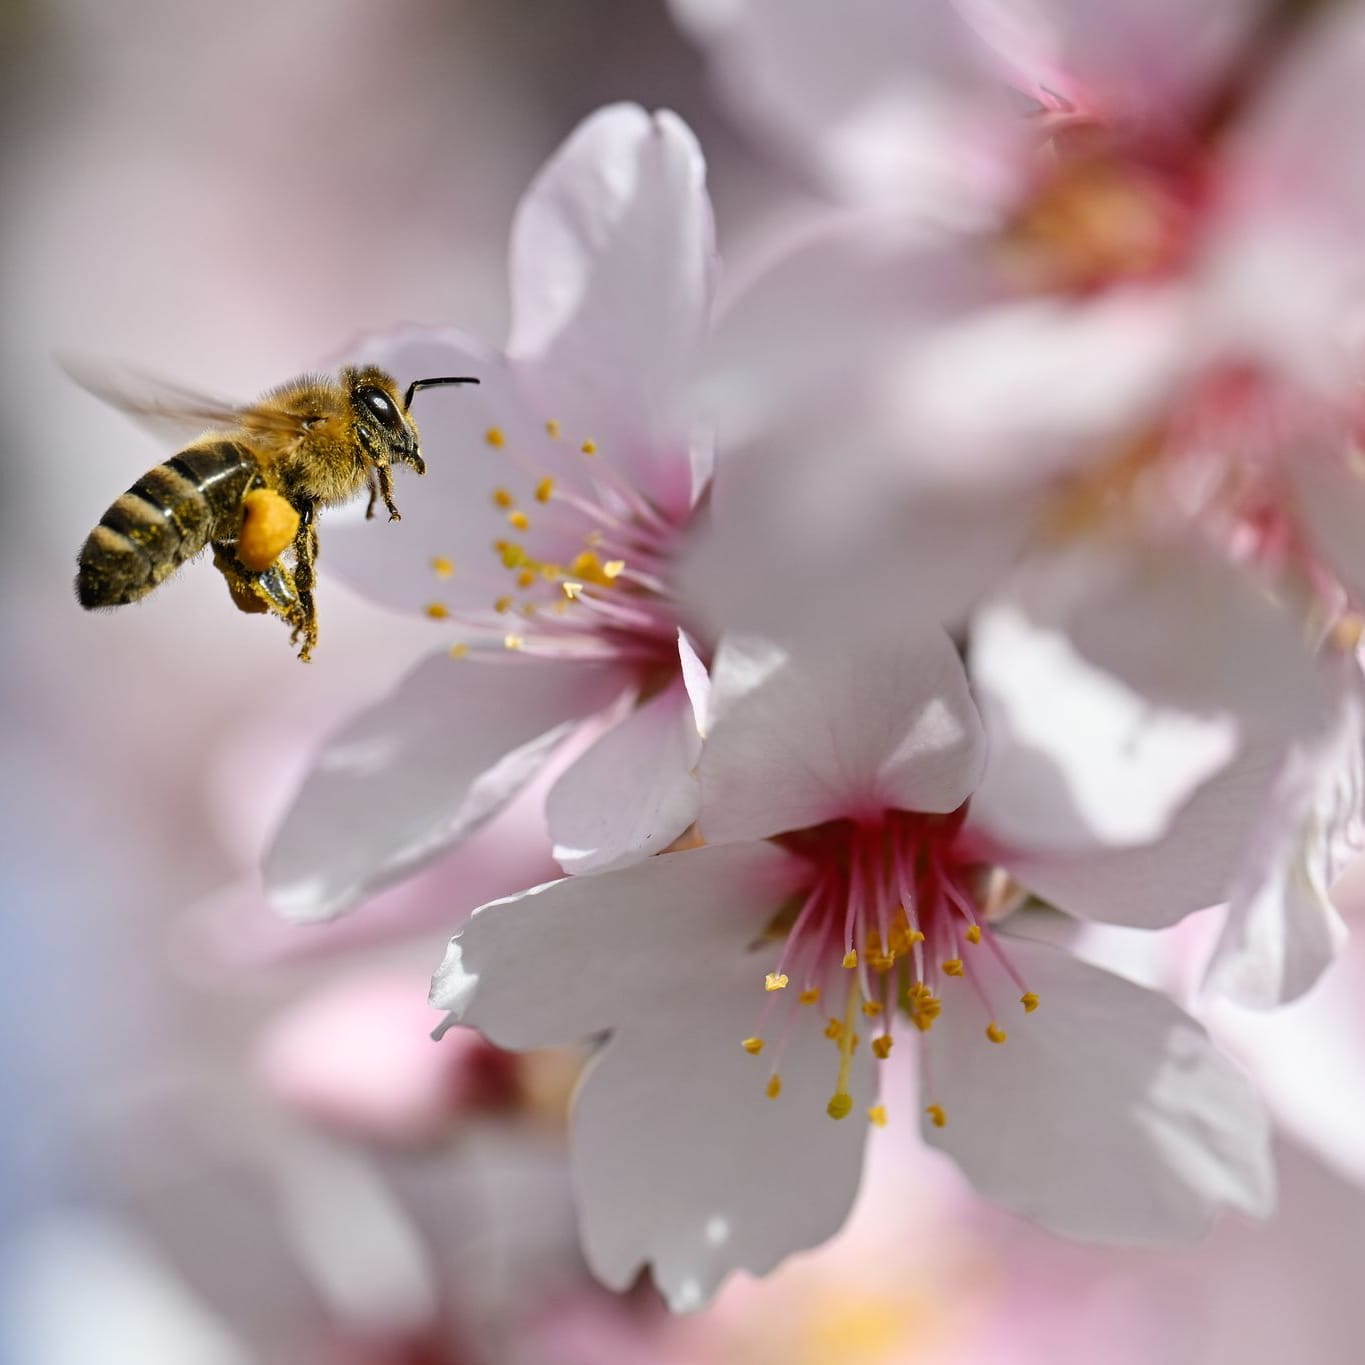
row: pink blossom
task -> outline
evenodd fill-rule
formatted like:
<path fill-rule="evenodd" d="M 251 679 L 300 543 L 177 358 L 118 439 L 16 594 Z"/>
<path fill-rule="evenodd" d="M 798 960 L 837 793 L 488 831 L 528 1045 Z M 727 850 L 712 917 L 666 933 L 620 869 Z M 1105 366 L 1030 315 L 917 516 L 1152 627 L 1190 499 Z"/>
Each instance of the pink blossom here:
<path fill-rule="evenodd" d="M 453 942 L 433 984 L 432 1002 L 503 1046 L 520 1049 L 610 1032 L 577 1097 L 573 1146 L 588 1261 L 608 1286 L 627 1286 L 645 1262 L 674 1308 L 698 1307 L 734 1267 L 763 1273 L 789 1252 L 829 1237 L 842 1223 L 859 1180 L 865 1125 L 887 1122 L 877 1073 L 921 1040 L 921 1129 L 987 1196 L 1072 1236 L 1146 1243 L 1197 1237 L 1222 1204 L 1263 1213 L 1271 1196 L 1264 1121 L 1251 1091 L 1196 1024 L 1167 1001 L 998 925 L 1016 898 L 1001 867 L 1066 908 L 1108 907 L 1111 918 L 1175 917 L 1200 905 L 1238 844 L 1219 836 L 1228 814 L 1216 801 L 1181 822 L 1166 840 L 1135 848 L 1012 848 L 975 809 L 991 785 L 985 738 L 955 652 L 943 634 L 905 631 L 802 651 L 729 638 L 717 653 L 701 768 L 703 846 L 586 879 L 570 878 L 482 908 Z"/>
<path fill-rule="evenodd" d="M 421 416 L 430 472 L 398 535 L 333 534 L 327 561 L 367 592 L 434 621 L 444 643 L 385 699 L 349 723 L 323 747 L 265 861 L 272 898 L 291 918 L 327 917 L 423 865 L 462 839 L 510 799 L 586 719 L 606 714 L 614 723 L 550 790 L 546 810 L 559 861 L 576 872 L 617 866 L 666 847 L 694 821 L 697 795 L 691 772 L 699 741 L 686 678 L 699 667 L 688 635 L 689 613 L 672 580 L 672 565 L 709 478 L 710 447 L 690 411 L 689 382 L 709 321 L 713 267 L 712 224 L 701 153 L 678 118 L 618 104 L 588 118 L 542 170 L 519 207 L 511 239 L 512 328 L 503 354 L 444 330 L 411 327 L 363 343 L 362 355 L 404 375 L 473 374 L 478 390 L 435 390 Z"/>

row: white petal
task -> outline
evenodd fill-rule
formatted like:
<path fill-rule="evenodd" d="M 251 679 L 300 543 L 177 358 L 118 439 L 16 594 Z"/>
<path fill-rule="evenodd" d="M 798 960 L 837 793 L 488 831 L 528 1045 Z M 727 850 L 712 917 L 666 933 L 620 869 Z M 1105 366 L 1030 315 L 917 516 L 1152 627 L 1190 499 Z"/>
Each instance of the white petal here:
<path fill-rule="evenodd" d="M 947 1126 L 923 1125 L 926 1138 L 954 1158 L 980 1193 L 1056 1231 L 1077 1238 L 1132 1244 L 1160 1244 L 1198 1239 L 1222 1206 L 1264 1217 L 1274 1200 L 1268 1121 L 1248 1081 L 1214 1047 L 1204 1030 L 1167 999 L 1043 945 L 1006 937 L 1001 944 L 1042 1004 L 1031 1016 L 1007 1005 L 1019 992 L 997 967 L 989 984 L 1009 1036 L 1002 1046 L 987 1041 L 981 1009 L 968 997 L 947 1004 L 930 1037 L 933 1086 L 925 1096 L 946 1110 Z"/>
<path fill-rule="evenodd" d="M 1006 844 L 1039 852 L 1146 843 L 1164 833 L 1178 810 L 1204 781 L 1228 763 L 1238 745 L 1237 726 L 1229 715 L 1196 715 L 1151 701 L 1079 656 L 1062 633 L 1038 625 L 1004 597 L 986 607 L 974 617 L 969 648 L 969 674 L 991 738 L 986 772 L 972 802 L 972 820 Z"/>
<path fill-rule="evenodd" d="M 1224 902 L 1245 862 L 1283 753 L 1282 743 L 1269 742 L 1245 747 L 1228 767 L 1206 783 L 1176 812 L 1166 833 L 1150 843 L 1108 850 L 1100 848 L 1071 853 L 1023 848 L 996 849 L 995 856 L 1028 890 L 1080 919 L 1152 929 L 1169 926 L 1191 913 Z"/>
<path fill-rule="evenodd" d="M 1154 703 L 1200 714 L 1231 714 L 1259 731 L 1314 732 L 1320 727 L 1325 701 L 1323 686 L 1295 615 L 1271 602 L 1252 578 L 1191 538 L 1081 540 L 1066 550 L 1034 562 L 1011 586 L 1012 601 L 1041 627 L 1065 633 L 1082 656 Z"/>
<path fill-rule="evenodd" d="M 577 439 L 591 438 L 632 484 L 673 515 L 684 514 L 692 502 L 688 389 L 710 316 L 714 246 L 704 161 L 693 135 L 677 117 L 666 112 L 651 116 L 636 105 L 620 104 L 601 109 L 583 122 L 542 170 L 522 201 L 514 226 L 511 250 L 513 322 L 508 352 L 537 404 Z"/>
<path fill-rule="evenodd" d="M 759 838 L 873 810 L 891 808 L 946 813 L 964 802 L 978 779 L 985 760 L 984 736 L 958 655 L 946 633 L 935 628 L 917 631 L 894 626 L 874 636 L 830 636 L 820 643 L 806 642 L 777 658 L 770 644 L 729 637 L 722 641 L 713 670 L 713 716 L 700 766 L 703 797 L 700 829 L 709 841 Z"/>
<path fill-rule="evenodd" d="M 452 943 L 432 985 L 431 1004 L 482 1030 L 495 1044 L 515 1050 L 573 1042 L 606 1029 L 657 1000 L 685 993 L 716 964 L 742 954 L 766 926 L 802 871 L 791 856 L 772 845 L 752 844 L 671 853 L 628 868 L 581 878 L 569 878 L 481 907 Z M 761 988 L 763 969 L 753 979 Z"/>
<path fill-rule="evenodd" d="M 1197 109 L 1197 101 L 1207 98 L 1212 83 L 1219 81 L 1267 6 L 1258 0 L 1204 0 L 1194 7 L 1185 0 L 956 0 L 956 7 L 998 56 L 1002 70 L 1024 90 L 1056 92 L 1093 116 L 1162 122 Z"/>
<path fill-rule="evenodd" d="M 546 814 L 556 858 L 567 873 L 584 874 L 620 867 L 664 850 L 695 821 L 701 796 L 693 770 L 701 745 L 693 710 L 681 678 L 653 697 L 630 711 L 562 774 L 547 797 Z"/>
<path fill-rule="evenodd" d="M 606 705 L 624 686 L 622 674 L 606 666 L 517 657 L 451 659 L 444 651 L 425 660 L 383 701 L 356 716 L 324 745 L 267 853 L 264 872 L 271 900 L 287 918 L 309 920 L 328 918 L 439 856 L 495 813 L 523 786 L 579 720 Z"/>
<path fill-rule="evenodd" d="M 837 1056 L 813 1014 L 802 1015 L 780 1061 L 782 1092 L 776 1101 L 766 1098 L 767 1056 L 748 1056 L 739 1043 L 753 1032 L 761 1005 L 764 956 L 739 954 L 717 959 L 683 991 L 665 994 L 620 1023 L 581 1081 L 573 1118 L 573 1162 L 587 1258 L 594 1272 L 612 1289 L 626 1290 L 647 1262 L 660 1292 L 676 1312 L 701 1308 L 736 1268 L 764 1275 L 789 1254 L 823 1242 L 842 1227 L 857 1191 L 867 1130 L 866 1109 L 875 1099 L 874 1064 L 866 1046 L 855 1053 L 850 1088 L 855 1108 L 845 1120 L 833 1121 L 825 1111 L 836 1080 Z"/>
<path fill-rule="evenodd" d="M 1365 524 L 1365 477 L 1345 450 L 1309 449 L 1294 452 L 1284 463 L 1286 476 L 1311 545 L 1338 577 L 1354 604 L 1365 604 L 1365 535 L 1360 534 Z"/>
<path fill-rule="evenodd" d="M 494 490 L 503 486 L 531 510 L 537 537 L 533 549 L 545 561 L 560 562 L 581 547 L 575 536 L 544 529 L 534 514 L 535 477 L 511 462 L 510 451 L 563 482 L 578 470 L 569 452 L 548 440 L 541 420 L 518 390 L 516 378 L 499 355 L 451 330 L 411 326 L 362 338 L 347 354 L 348 361 L 378 364 L 396 376 L 401 387 L 413 378 L 464 375 L 480 378 L 479 386 L 438 387 L 415 395 L 413 407 L 428 473 L 418 481 L 407 470 L 396 473 L 395 500 L 402 513 L 402 526 L 390 526 L 381 503 L 372 522 L 363 519 L 365 499 L 327 517 L 321 534 L 320 570 L 337 574 L 363 594 L 406 611 L 422 614 L 431 603 L 441 603 L 453 614 L 476 611 L 489 616 L 494 599 L 515 589 L 514 579 L 492 547 L 495 541 L 512 536 L 505 509 L 494 503 Z M 489 447 L 485 435 L 494 428 L 502 434 L 503 448 Z"/>
<path fill-rule="evenodd" d="M 948 4 L 907 4 L 900 0 L 846 0 L 834 7 L 820 0 L 752 0 L 742 5 L 722 5 L 713 0 L 671 0 L 676 17 L 713 51 L 717 78 L 731 103 L 792 154 L 814 164 L 834 190 L 854 200 L 906 203 L 961 214 L 998 201 L 1015 140 L 1026 132 L 1006 100 L 1006 90 L 984 68 L 987 52 Z"/>
<path fill-rule="evenodd" d="M 1358 666 L 1353 659 L 1341 659 L 1339 706 L 1333 722 L 1323 733 L 1290 747 L 1266 810 L 1231 889 L 1229 917 L 1210 964 L 1206 987 L 1246 1007 L 1271 1008 L 1291 1001 L 1312 987 L 1343 945 L 1347 928 L 1333 906 L 1330 892 L 1350 853 L 1359 852 L 1365 777 L 1362 767 L 1362 730 L 1365 720 Z"/>
<path fill-rule="evenodd" d="M 1187 301 L 1177 288 L 1113 290 L 1099 298 L 1078 303 L 1045 299 L 1003 303 L 975 311 L 923 338 L 907 338 L 902 365 L 888 368 L 888 406 L 900 405 L 906 431 L 913 431 L 933 474 L 959 482 L 1027 483 L 1103 454 L 1111 441 L 1157 412 L 1180 376 L 1186 359 Z"/>

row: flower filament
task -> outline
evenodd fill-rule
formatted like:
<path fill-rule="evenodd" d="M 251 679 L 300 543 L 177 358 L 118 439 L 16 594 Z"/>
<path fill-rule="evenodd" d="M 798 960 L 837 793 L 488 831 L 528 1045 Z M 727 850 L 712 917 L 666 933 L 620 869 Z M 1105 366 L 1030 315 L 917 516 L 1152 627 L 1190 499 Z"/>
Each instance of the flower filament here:
<path fill-rule="evenodd" d="M 836 1050 L 835 1083 L 826 1111 L 834 1120 L 849 1116 L 854 1106 L 850 1084 L 854 1057 L 863 1040 L 858 1027 L 868 1030 L 870 1052 L 881 1062 L 890 1057 L 897 1025 L 912 1025 L 920 1035 L 928 1035 L 946 1007 L 945 991 L 963 991 L 971 1000 L 953 999 L 950 1007 L 975 1009 L 981 1013 L 983 1039 L 997 1046 L 1008 1040 L 978 963 L 985 952 L 1016 982 L 1025 1015 L 1037 1010 L 1040 998 L 1019 978 L 987 920 L 994 901 L 980 865 L 960 839 L 965 807 L 945 817 L 889 811 L 865 821 L 840 820 L 781 840 L 809 862 L 812 875 L 803 892 L 775 917 L 767 937 L 783 941 L 778 957 L 765 977 L 765 1018 L 776 1008 L 786 1014 L 777 1027 L 767 1088 L 770 1099 L 781 1095 L 780 1060 L 794 1029 L 813 1026 L 803 1020 L 822 999 L 839 999 L 840 1012 L 826 1016 L 823 1032 Z M 743 1045 L 754 1056 L 766 1048 L 762 1024 Z M 936 1127 L 947 1122 L 943 1108 L 934 1102 L 926 1111 Z M 868 1116 L 877 1127 L 885 1123 L 885 1108 L 877 1104 Z"/>

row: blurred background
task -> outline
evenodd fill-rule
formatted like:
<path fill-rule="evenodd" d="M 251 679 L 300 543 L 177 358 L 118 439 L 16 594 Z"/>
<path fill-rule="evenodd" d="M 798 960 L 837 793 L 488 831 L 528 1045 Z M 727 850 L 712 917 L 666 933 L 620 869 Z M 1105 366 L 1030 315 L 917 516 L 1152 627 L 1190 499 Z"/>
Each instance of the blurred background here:
<path fill-rule="evenodd" d="M 255 869 L 264 843 L 319 737 L 399 677 L 431 640 L 327 581 L 317 662 L 300 669 L 277 625 L 233 611 L 215 574 L 188 570 L 136 608 L 82 614 L 70 590 L 76 550 L 113 496 L 170 452 L 75 387 L 53 362 L 59 350 L 134 365 L 213 391 L 244 397 L 343 353 L 348 336 L 401 321 L 449 322 L 499 343 L 506 327 L 505 240 L 517 197 L 579 117 L 616 98 L 674 108 L 697 130 L 707 154 L 723 253 L 732 265 L 809 199 L 800 177 L 744 138 L 709 91 L 703 66 L 657 0 L 240 0 L 232 6 L 171 0 L 0 0 L 1 399 L 6 416 L 0 488 L 4 735 L 0 879 L 0 1357 L 20 1365 L 476 1365 L 623 1362 L 1235 1362 L 1357 1362 L 1365 1315 L 1354 1273 L 1365 1238 L 1365 1070 L 1359 1054 L 1365 962 L 1358 948 L 1306 1002 L 1268 1021 L 1223 1014 L 1212 1022 L 1265 1083 L 1282 1125 L 1282 1211 L 1268 1227 L 1228 1220 L 1205 1247 L 1173 1257 L 1071 1248 L 981 1206 L 905 1126 L 877 1134 L 864 1199 L 847 1234 L 760 1284 L 737 1282 L 703 1318 L 667 1320 L 646 1284 L 619 1300 L 595 1289 L 578 1258 L 562 1152 L 573 1057 L 500 1058 L 468 1038 L 429 1044 L 425 984 L 450 932 L 474 905 L 549 875 L 534 792 L 462 850 L 342 924 L 299 930 L 277 923 L 261 903 Z M 1178 992 L 1186 983 L 1184 944 L 1109 939 L 1093 946 Z"/>

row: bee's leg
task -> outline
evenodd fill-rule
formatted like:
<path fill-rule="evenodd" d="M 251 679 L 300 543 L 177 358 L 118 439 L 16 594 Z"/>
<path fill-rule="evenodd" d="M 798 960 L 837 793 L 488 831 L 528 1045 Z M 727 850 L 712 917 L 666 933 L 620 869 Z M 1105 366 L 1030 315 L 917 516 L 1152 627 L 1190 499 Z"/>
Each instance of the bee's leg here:
<path fill-rule="evenodd" d="M 288 568 L 278 562 L 262 573 L 247 571 L 234 556 L 232 543 L 216 541 L 213 546 L 215 566 L 224 578 L 235 605 L 245 613 L 273 612 L 291 624 L 296 624 L 299 612 L 299 601 L 293 578 Z"/>
<path fill-rule="evenodd" d="M 365 516 L 367 520 L 373 519 L 377 502 L 380 496 L 380 490 L 372 471 L 368 476 L 369 494 Z"/>
<path fill-rule="evenodd" d="M 375 461 L 375 471 L 378 480 L 379 490 L 390 516 L 390 521 L 396 521 L 402 519 L 393 499 L 393 487 L 391 467 L 387 463 Z"/>
<path fill-rule="evenodd" d="M 312 648 L 317 644 L 318 632 L 313 590 L 315 583 L 315 567 L 318 551 L 318 538 L 311 507 L 304 512 L 294 543 L 294 557 L 293 584 L 297 592 L 298 612 L 293 638 L 296 643 L 301 640 L 300 659 L 307 662 L 310 658 Z"/>

